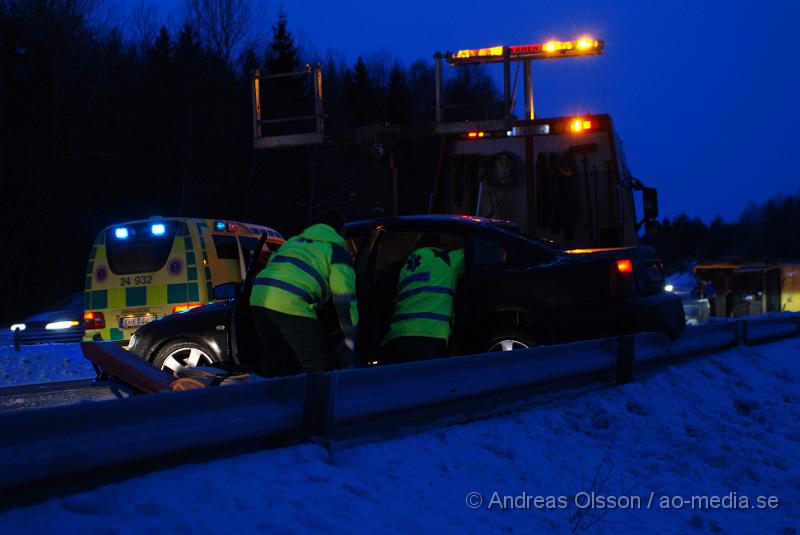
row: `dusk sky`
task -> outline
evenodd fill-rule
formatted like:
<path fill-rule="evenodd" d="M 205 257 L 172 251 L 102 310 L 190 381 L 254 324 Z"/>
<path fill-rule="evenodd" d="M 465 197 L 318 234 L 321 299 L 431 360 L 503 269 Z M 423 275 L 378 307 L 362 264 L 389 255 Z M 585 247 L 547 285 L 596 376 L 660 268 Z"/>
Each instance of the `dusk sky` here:
<path fill-rule="evenodd" d="M 798 68 L 800 1 L 585 1 L 545 2 L 510 0 L 499 2 L 404 0 L 395 2 L 288 0 L 284 2 L 292 30 L 302 43 L 319 51 L 338 50 L 354 61 L 358 54 L 384 50 L 395 54 L 407 64 L 419 58 L 430 59 L 435 51 L 530 43 L 592 35 L 607 42 L 604 56 L 534 63 L 535 106 L 538 117 L 587 113 L 610 113 L 614 119 L 633 175 L 659 190 L 662 215 L 673 216 L 683 212 L 709 220 L 719 213 L 733 220 L 749 201 L 761 201 L 779 192 L 794 193 L 800 188 L 800 109 L 797 104 L 800 75 Z M 175 20 L 181 0 L 153 1 L 164 20 Z M 108 0 L 122 18 L 139 0 Z M 273 21 L 280 2 L 263 2 L 267 25 Z"/>

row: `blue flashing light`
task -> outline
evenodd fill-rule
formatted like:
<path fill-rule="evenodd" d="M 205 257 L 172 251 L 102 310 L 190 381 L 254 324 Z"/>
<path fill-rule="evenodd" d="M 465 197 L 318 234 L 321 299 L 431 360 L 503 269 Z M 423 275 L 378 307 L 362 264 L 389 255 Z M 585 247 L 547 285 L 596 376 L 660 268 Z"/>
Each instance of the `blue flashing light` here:
<path fill-rule="evenodd" d="M 118 239 L 126 239 L 129 237 L 129 233 L 128 229 L 124 227 L 120 227 L 115 229 L 115 237 Z"/>
<path fill-rule="evenodd" d="M 215 230 L 220 231 L 225 231 L 227 227 L 226 222 L 224 221 L 216 221 L 215 224 Z"/>
<path fill-rule="evenodd" d="M 160 223 L 156 223 L 151 225 L 151 233 L 156 236 L 160 236 L 165 234 L 165 225 Z"/>

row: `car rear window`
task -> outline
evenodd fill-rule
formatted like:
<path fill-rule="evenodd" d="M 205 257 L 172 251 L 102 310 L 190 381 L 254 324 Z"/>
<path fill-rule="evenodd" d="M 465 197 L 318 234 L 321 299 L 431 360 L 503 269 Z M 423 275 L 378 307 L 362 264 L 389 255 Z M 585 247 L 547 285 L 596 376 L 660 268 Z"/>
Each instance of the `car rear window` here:
<path fill-rule="evenodd" d="M 160 270 L 165 264 L 171 250 L 177 226 L 177 222 L 159 221 L 109 227 L 106 232 L 106 251 L 110 270 L 117 275 L 154 272 Z M 153 233 L 153 225 L 163 225 L 163 232 Z"/>

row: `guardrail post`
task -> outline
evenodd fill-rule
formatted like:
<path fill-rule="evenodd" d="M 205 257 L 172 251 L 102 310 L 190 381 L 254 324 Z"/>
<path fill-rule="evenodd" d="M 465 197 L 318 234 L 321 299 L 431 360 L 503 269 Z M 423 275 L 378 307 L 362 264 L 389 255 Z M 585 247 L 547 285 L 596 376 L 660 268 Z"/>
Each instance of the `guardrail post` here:
<path fill-rule="evenodd" d="M 306 437 L 323 436 L 331 429 L 334 417 L 334 410 L 335 394 L 337 383 L 337 377 L 335 373 L 307 373 L 303 413 L 303 432 Z"/>
<path fill-rule="evenodd" d="M 740 346 L 748 344 L 748 324 L 747 320 L 741 320 L 737 322 L 737 332 Z"/>
<path fill-rule="evenodd" d="M 18 328 L 14 330 L 13 335 L 13 340 L 14 348 L 16 352 L 20 352 L 20 335 L 21 329 Z"/>
<path fill-rule="evenodd" d="M 634 356 L 635 352 L 635 340 L 634 336 L 620 336 L 617 338 L 616 361 L 615 369 L 616 373 L 616 384 L 620 385 L 629 383 L 633 381 Z"/>

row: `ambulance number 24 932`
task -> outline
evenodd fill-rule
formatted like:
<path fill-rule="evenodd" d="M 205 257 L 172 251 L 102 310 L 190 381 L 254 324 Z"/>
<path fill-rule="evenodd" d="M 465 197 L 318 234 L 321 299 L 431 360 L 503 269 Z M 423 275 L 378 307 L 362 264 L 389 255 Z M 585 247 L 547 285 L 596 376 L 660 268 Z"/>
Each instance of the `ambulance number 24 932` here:
<path fill-rule="evenodd" d="M 131 276 L 120 277 L 120 286 L 143 285 L 147 285 L 152 283 L 152 275 L 139 275 L 131 277 Z"/>

